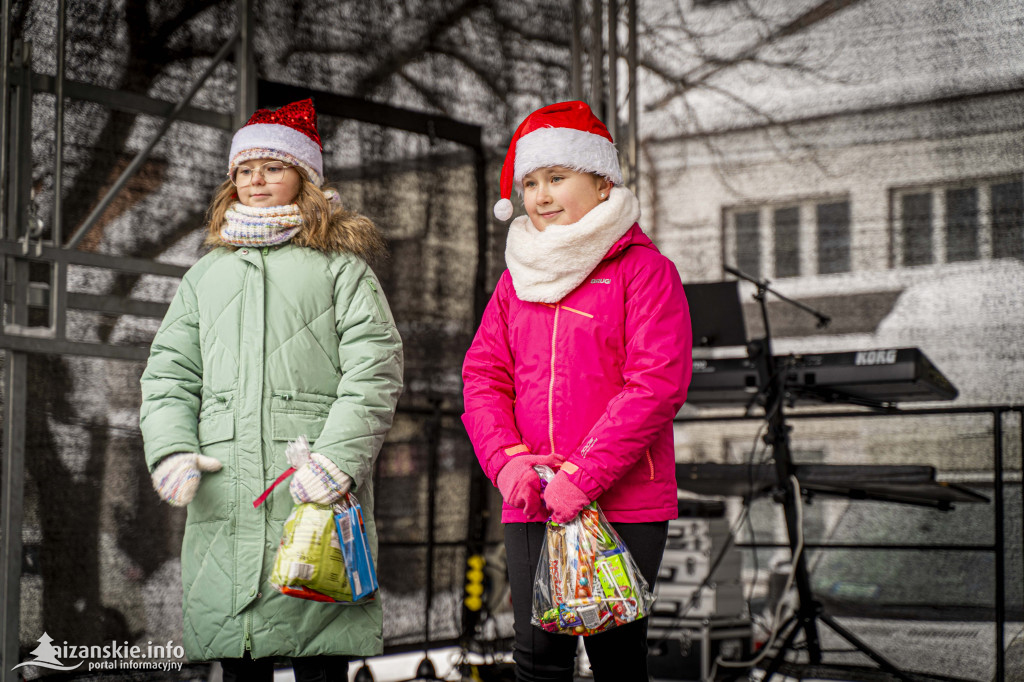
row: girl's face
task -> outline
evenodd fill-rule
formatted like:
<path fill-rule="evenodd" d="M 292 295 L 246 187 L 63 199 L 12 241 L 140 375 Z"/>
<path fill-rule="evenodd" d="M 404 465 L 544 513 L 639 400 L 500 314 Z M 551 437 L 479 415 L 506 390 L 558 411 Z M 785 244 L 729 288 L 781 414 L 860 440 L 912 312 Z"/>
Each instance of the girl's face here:
<path fill-rule="evenodd" d="M 590 173 L 575 171 L 561 166 L 540 168 L 523 177 L 524 200 L 526 211 L 536 229 L 542 231 L 549 225 L 569 225 L 577 222 L 596 206 L 608 197 L 612 183 L 602 176 Z"/>
<path fill-rule="evenodd" d="M 254 159 L 239 164 L 238 169 L 243 169 L 241 173 L 236 171 L 236 189 L 240 203 L 250 207 L 268 207 L 288 205 L 296 201 L 301 184 L 299 173 L 295 168 L 275 159 Z"/>

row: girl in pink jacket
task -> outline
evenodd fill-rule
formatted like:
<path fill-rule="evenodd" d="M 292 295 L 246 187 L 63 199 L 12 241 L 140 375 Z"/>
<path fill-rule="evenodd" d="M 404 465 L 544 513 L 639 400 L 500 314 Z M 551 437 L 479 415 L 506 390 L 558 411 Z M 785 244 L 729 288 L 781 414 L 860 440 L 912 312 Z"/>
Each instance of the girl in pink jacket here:
<path fill-rule="evenodd" d="M 692 368 L 690 314 L 675 265 L 661 254 L 637 224 L 640 213 L 637 197 L 622 185 L 617 153 L 608 131 L 583 102 L 566 102 L 543 107 L 526 117 L 514 134 L 501 173 L 501 198 L 494 210 L 500 220 L 511 218 L 513 186 L 522 194 L 527 214 L 511 222 L 506 247 L 507 266 L 490 300 L 463 367 L 465 413 L 462 417 L 484 472 L 499 489 L 504 500 L 502 518 L 515 619 L 516 680 L 573 680 L 576 637 L 548 633 L 530 624 L 533 579 L 545 535 L 544 521 L 566 522 L 595 499 L 630 550 L 653 590 L 664 549 L 668 521 L 678 516 L 672 420 L 684 402 Z M 584 639 L 596 681 L 647 680 L 646 618 Z M 542 494 L 535 464 L 546 464 L 559 471 Z"/>

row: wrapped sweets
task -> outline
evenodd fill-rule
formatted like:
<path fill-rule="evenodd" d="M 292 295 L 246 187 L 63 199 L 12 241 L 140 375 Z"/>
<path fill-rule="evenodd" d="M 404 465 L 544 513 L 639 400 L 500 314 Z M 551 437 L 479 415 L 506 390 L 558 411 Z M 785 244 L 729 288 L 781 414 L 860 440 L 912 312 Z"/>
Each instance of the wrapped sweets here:
<path fill-rule="evenodd" d="M 534 583 L 533 624 L 549 632 L 585 636 L 601 632 L 646 616 L 654 600 L 647 584 L 625 546 L 596 504 L 592 503 L 568 524 L 547 523 L 545 547 L 542 551 Z"/>
<path fill-rule="evenodd" d="M 285 522 L 281 540 L 276 556 L 270 582 L 276 589 L 284 594 L 310 600 L 328 602 L 353 602 L 353 595 L 347 575 L 341 547 L 335 528 L 335 512 L 331 507 L 312 503 L 303 503 L 295 506 Z"/>

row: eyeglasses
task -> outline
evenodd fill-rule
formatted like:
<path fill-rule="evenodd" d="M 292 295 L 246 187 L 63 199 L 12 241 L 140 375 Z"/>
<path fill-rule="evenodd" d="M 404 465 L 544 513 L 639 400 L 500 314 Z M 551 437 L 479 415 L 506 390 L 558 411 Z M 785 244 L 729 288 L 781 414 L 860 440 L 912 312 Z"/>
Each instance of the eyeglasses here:
<path fill-rule="evenodd" d="M 239 166 L 232 169 L 228 174 L 230 180 L 237 187 L 242 187 L 250 185 L 258 171 L 266 184 L 277 184 L 283 181 L 286 171 L 294 166 L 285 164 L 279 161 L 270 161 L 255 167 L 251 167 Z"/>

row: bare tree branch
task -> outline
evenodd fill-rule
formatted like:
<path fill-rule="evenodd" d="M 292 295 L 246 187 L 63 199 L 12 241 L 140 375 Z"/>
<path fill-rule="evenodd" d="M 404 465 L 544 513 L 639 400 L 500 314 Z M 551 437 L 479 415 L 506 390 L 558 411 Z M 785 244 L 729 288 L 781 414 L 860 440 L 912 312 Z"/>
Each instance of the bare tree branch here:
<path fill-rule="evenodd" d="M 670 91 L 657 100 L 646 105 L 645 110 L 652 111 L 663 108 L 676 98 L 697 85 L 706 83 L 709 78 L 724 70 L 755 59 L 758 52 L 768 46 L 784 38 L 798 33 L 861 1 L 862 0 L 826 0 L 814 8 L 785 24 L 775 29 L 752 44 L 728 58 L 714 58 L 708 59 L 677 78 L 676 84 Z"/>

